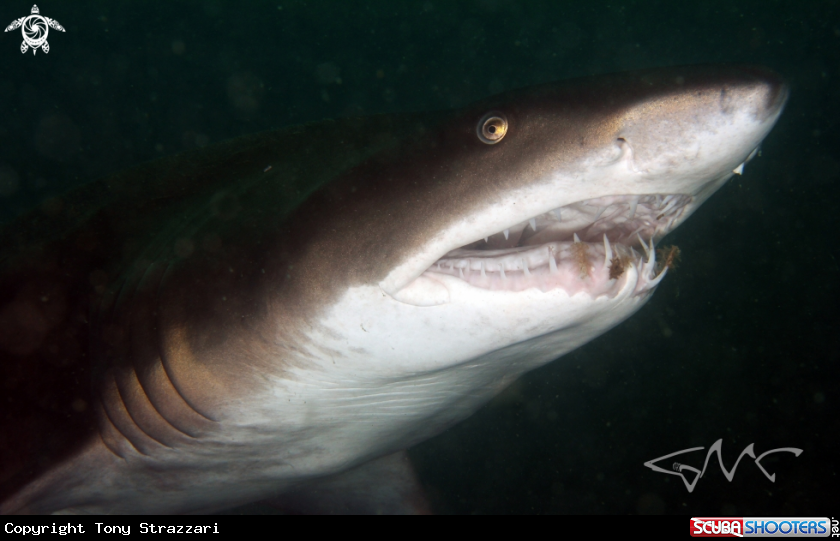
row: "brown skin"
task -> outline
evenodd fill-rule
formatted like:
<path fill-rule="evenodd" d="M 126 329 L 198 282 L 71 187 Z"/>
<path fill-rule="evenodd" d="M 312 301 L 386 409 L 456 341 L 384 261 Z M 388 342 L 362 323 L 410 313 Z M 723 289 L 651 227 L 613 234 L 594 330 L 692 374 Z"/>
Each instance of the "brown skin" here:
<path fill-rule="evenodd" d="M 227 402 L 263 383 L 262 373 L 284 374 L 284 369 L 320 352 L 303 333 L 321 311 L 350 286 L 378 283 L 429 239 L 462 216 L 479 212 L 489 202 L 550 172 L 572 167 L 580 156 L 615 143 L 623 112 L 639 101 L 696 88 L 699 93 L 717 91 L 721 84 L 740 85 L 776 76 L 749 68 L 709 68 L 657 70 L 548 85 L 498 96 L 457 112 L 342 120 L 252 136 L 143 166 L 117 177 L 91 184 L 12 223 L 0 236 L 0 373 L 5 401 L 0 416 L 0 502 L 92 438 L 100 438 L 116 456 L 132 450 L 151 455 L 161 446 L 199 445 L 201 435 L 220 428 Z M 488 146 L 476 137 L 476 122 L 490 110 L 502 111 L 510 123 L 502 142 Z"/>

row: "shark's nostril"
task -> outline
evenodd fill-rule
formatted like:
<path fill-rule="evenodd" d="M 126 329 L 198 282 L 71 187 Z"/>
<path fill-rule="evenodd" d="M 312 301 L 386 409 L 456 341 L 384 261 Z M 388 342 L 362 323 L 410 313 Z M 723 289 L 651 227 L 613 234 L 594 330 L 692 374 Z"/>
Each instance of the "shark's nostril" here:
<path fill-rule="evenodd" d="M 631 150 L 631 146 L 627 139 L 623 137 L 618 137 L 616 140 L 616 144 L 621 148 L 623 152 L 626 152 Z"/>
<path fill-rule="evenodd" d="M 617 137 L 615 141 L 616 145 L 618 148 L 618 155 L 615 159 L 616 163 L 623 160 L 631 160 L 633 156 L 633 150 L 630 144 L 625 137 Z"/>

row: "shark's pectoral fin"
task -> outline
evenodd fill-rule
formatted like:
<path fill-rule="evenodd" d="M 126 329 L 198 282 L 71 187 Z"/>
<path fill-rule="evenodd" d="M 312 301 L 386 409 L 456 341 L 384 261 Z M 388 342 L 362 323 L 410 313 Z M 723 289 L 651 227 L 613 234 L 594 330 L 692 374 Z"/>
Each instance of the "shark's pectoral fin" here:
<path fill-rule="evenodd" d="M 414 472 L 406 452 L 402 451 L 367 463 L 346 472 L 322 479 L 295 490 L 267 503 L 289 513 L 314 514 L 426 514 L 430 512 L 428 504 Z"/>

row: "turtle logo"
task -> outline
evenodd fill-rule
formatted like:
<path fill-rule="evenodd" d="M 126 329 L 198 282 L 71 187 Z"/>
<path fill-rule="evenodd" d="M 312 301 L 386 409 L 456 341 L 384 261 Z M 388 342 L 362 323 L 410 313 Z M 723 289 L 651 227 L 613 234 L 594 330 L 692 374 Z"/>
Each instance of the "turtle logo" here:
<path fill-rule="evenodd" d="M 65 32 L 65 29 L 55 20 L 40 15 L 38 5 L 33 5 L 30 16 L 19 18 L 6 27 L 5 32 L 7 32 L 22 27 L 22 35 L 24 40 L 21 44 L 21 52 L 24 53 L 31 47 L 34 56 L 38 48 L 42 48 L 45 54 L 49 52 L 49 43 L 46 41 L 50 27 L 61 32 Z"/>

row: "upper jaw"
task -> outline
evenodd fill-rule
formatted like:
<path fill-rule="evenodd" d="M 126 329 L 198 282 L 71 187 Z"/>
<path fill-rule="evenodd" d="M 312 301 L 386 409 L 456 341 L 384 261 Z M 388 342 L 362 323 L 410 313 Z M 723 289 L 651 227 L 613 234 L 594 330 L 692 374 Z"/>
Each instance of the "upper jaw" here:
<path fill-rule="evenodd" d="M 461 248 L 471 250 L 501 250 L 523 246 L 531 246 L 555 242 L 572 241 L 575 235 L 584 242 L 599 242 L 605 234 L 612 243 L 635 244 L 638 236 L 647 239 L 654 237 L 660 238 L 675 227 L 692 206 L 693 196 L 685 194 L 649 194 L 645 195 L 614 195 L 588 199 L 565 205 L 528 219 L 511 227 Z"/>

